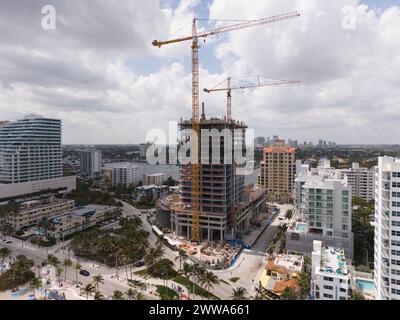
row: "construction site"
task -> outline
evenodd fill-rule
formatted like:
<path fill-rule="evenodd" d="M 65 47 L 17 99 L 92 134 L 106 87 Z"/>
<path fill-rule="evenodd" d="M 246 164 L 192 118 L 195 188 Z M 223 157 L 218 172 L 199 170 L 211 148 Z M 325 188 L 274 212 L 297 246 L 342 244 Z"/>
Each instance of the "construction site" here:
<path fill-rule="evenodd" d="M 250 187 L 245 189 L 243 175 L 238 174 L 239 166 L 235 160 L 237 149 L 241 155 L 246 154 L 246 133 L 247 125 L 232 118 L 232 91 L 248 88 L 258 88 L 299 82 L 295 81 L 274 80 L 268 83 L 262 83 L 258 75 L 256 84 L 232 86 L 232 77 L 228 77 L 226 86 L 221 88 L 203 89 L 205 93 L 220 92 L 227 92 L 226 115 L 221 118 L 206 117 L 204 102 L 200 114 L 199 63 L 199 39 L 205 39 L 211 36 L 263 25 L 298 17 L 300 13 L 296 11 L 267 18 L 256 20 L 243 20 L 236 24 L 217 28 L 213 30 L 198 32 L 197 20 L 193 19 L 192 30 L 192 35 L 185 37 L 163 41 L 154 40 L 152 44 L 157 47 L 189 41 L 191 45 L 192 69 L 192 115 L 191 119 L 179 121 L 180 141 L 178 148 L 190 142 L 190 163 L 179 164 L 179 192 L 159 201 L 158 208 L 164 215 L 168 215 L 169 226 L 163 226 L 170 230 L 169 238 L 173 241 L 178 241 L 176 245 L 198 259 L 213 265 L 218 264 L 228 265 L 235 257 L 242 247 L 237 241 L 247 234 L 261 225 L 260 221 L 267 218 L 262 216 L 266 211 L 266 193 L 264 189 Z M 204 136 L 204 132 L 218 132 L 219 140 Z M 255 159 L 246 159 L 250 161 Z"/>

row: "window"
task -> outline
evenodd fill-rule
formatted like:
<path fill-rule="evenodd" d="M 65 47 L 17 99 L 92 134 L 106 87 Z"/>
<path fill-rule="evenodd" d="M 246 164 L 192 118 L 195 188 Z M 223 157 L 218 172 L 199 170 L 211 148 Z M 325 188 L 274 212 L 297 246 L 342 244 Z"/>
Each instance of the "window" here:
<path fill-rule="evenodd" d="M 324 281 L 328 281 L 332 282 L 333 280 L 333 278 L 331 277 L 324 277 L 324 279 L 323 277 Z"/>
<path fill-rule="evenodd" d="M 396 236 L 400 237 L 400 231 L 398 231 L 392 230 L 392 234 L 391 232 L 392 236 Z"/>
<path fill-rule="evenodd" d="M 324 297 L 329 299 L 333 299 L 333 295 L 329 294 L 324 294 Z"/>
<path fill-rule="evenodd" d="M 400 256 L 400 251 L 398 250 L 391 250 L 392 255 L 399 256 Z"/>
<path fill-rule="evenodd" d="M 324 289 L 329 290 L 333 290 L 333 286 L 325 285 L 324 284 Z"/>
<path fill-rule="evenodd" d="M 395 207 L 400 207 L 400 202 L 396 201 L 392 201 L 392 206 Z"/>
<path fill-rule="evenodd" d="M 392 211 L 392 216 L 395 217 L 400 217 L 400 211 Z"/>
<path fill-rule="evenodd" d="M 344 288 L 340 288 L 340 292 L 342 292 L 346 293 L 348 291 Z"/>
<path fill-rule="evenodd" d="M 400 227 L 400 221 L 393 221 L 392 219 L 392 226 L 399 227 Z"/>
<path fill-rule="evenodd" d="M 349 194 L 347 190 L 343 190 L 342 195 L 344 196 L 348 196 Z"/>

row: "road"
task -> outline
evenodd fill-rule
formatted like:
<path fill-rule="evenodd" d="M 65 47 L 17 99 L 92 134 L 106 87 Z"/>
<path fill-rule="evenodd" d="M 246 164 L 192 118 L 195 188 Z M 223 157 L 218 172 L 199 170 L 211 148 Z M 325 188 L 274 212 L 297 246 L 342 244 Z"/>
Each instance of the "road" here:
<path fill-rule="evenodd" d="M 250 295 L 254 295 L 254 289 L 263 270 L 265 263 L 265 253 L 270 242 L 276 233 L 277 227 L 280 223 L 278 217 L 286 212 L 286 208 L 282 208 L 280 214 L 272 221 L 270 225 L 262 234 L 251 250 L 243 250 L 235 264 L 228 269 L 213 271 L 217 276 L 224 281 L 219 284 L 209 291 L 223 299 L 230 299 L 233 287 L 243 287 L 247 289 Z M 21 241 L 14 239 L 12 244 L 1 244 L 9 247 L 12 251 L 14 257 L 20 254 L 23 254 L 32 259 L 37 266 L 47 259 L 47 255 L 51 253 L 58 257 L 60 261 L 70 257 L 73 262 L 78 262 L 82 265 L 82 269 L 88 270 L 92 276 L 86 277 L 79 275 L 79 280 L 84 285 L 91 283 L 93 275 L 102 274 L 106 282 L 100 286 L 100 290 L 106 297 L 112 296 L 114 290 L 119 290 L 125 293 L 129 287 L 124 276 L 124 269 L 120 268 L 118 281 L 115 268 L 111 268 L 91 262 L 83 261 L 70 255 L 67 250 L 62 250 L 62 243 L 58 244 L 50 249 L 37 248 L 36 246 L 25 244 L 23 247 Z M 150 245 L 154 245 L 158 239 L 153 233 L 151 227 L 146 218 L 146 214 L 143 214 L 137 209 L 127 203 L 123 202 L 123 209 L 122 213 L 124 217 L 139 217 L 142 222 L 143 229 L 149 233 L 148 241 Z M 179 263 L 174 259 L 178 254 L 165 246 L 164 257 L 174 262 L 176 268 L 179 268 Z M 72 268 L 67 268 L 67 281 L 71 284 L 75 282 L 76 276 L 76 271 Z M 165 285 L 164 280 L 154 279 L 148 279 L 146 283 L 157 285 Z M 145 293 L 145 299 L 156 299 L 157 297 L 147 291 Z M 240 279 L 234 284 L 229 284 L 229 278 L 237 277 Z M 134 275 L 134 279 L 143 281 L 143 279 Z M 168 281 L 168 286 L 172 287 L 173 282 Z M 188 295 L 186 289 L 184 294 Z"/>

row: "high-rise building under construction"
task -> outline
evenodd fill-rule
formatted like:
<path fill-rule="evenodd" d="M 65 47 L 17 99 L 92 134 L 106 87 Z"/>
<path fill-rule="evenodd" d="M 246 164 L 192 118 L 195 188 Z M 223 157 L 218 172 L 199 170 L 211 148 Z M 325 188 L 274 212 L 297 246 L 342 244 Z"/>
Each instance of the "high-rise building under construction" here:
<path fill-rule="evenodd" d="M 236 238 L 237 234 L 247 231 L 253 214 L 258 214 L 265 204 L 264 191 L 259 189 L 245 192 L 244 183 L 244 176 L 237 174 L 238 166 L 235 161 L 235 150 L 244 156 L 245 148 L 245 135 L 247 127 L 244 123 L 231 120 L 215 118 L 205 118 L 204 109 L 200 121 L 200 135 L 199 140 L 200 150 L 200 189 L 199 202 L 200 206 L 199 215 L 199 232 L 200 240 L 212 241 Z M 179 200 L 171 204 L 171 226 L 177 236 L 191 239 L 193 227 L 193 213 L 192 209 L 193 199 L 192 189 L 193 181 L 191 164 L 181 164 L 179 170 Z M 181 142 L 185 143 L 190 139 L 192 124 L 190 120 L 181 120 L 179 124 L 181 135 Z M 215 133 L 214 139 L 210 134 Z"/>

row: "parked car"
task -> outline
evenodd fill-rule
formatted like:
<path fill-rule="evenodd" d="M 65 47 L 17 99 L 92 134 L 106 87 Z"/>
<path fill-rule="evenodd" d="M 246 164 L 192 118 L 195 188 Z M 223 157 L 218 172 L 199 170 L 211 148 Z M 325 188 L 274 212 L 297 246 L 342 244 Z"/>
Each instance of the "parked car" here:
<path fill-rule="evenodd" d="M 90 276 L 90 272 L 86 270 L 81 270 L 79 273 L 82 275 L 88 277 L 86 276 Z"/>
<path fill-rule="evenodd" d="M 142 261 L 138 261 L 133 265 L 136 267 L 141 267 L 145 265 L 146 264 Z"/>

